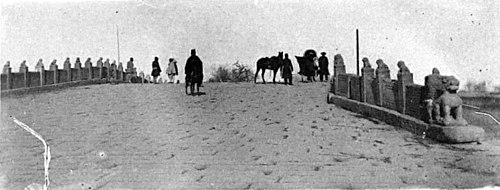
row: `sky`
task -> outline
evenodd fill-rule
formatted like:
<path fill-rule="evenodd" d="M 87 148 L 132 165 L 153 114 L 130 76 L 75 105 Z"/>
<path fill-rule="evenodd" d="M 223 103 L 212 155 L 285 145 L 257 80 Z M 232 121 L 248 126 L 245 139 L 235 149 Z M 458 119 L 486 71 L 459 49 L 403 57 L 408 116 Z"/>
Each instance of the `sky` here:
<path fill-rule="evenodd" d="M 380 0 L 367 1 L 329 0 L 278 0 L 268 1 L 258 0 L 238 1 L 234 0 L 216 1 L 209 0 L 165 1 L 156 0 L 90 1 L 47 0 L 37 1 L 1 1 L 0 62 L 10 61 L 14 72 L 18 71 L 21 62 L 26 59 L 30 71 L 41 57 L 46 66 L 55 58 L 61 67 L 65 58 L 69 56 L 73 64 L 76 57 L 85 60 L 90 56 L 94 64 L 99 57 L 118 59 L 117 35 L 119 39 L 120 61 L 125 65 L 129 58 L 133 57 L 138 70 L 150 75 L 153 58 L 157 56 L 164 71 L 170 57 L 178 60 L 180 79 L 184 78 L 184 64 L 194 47 L 204 63 L 205 80 L 217 66 L 228 66 L 237 61 L 255 70 L 255 63 L 261 57 L 277 55 L 280 50 L 289 54 L 297 73 L 298 65 L 294 56 L 301 56 L 306 49 L 314 49 L 319 52 L 326 52 L 332 61 L 335 54 L 342 54 L 348 72 L 356 74 L 356 29 L 359 29 L 360 59 L 367 56 L 374 67 L 376 59 L 383 59 L 391 70 L 391 75 L 395 77 L 397 70 L 396 62 L 403 60 L 414 75 L 415 82 L 422 85 L 425 76 L 431 73 L 433 67 L 437 67 L 443 75 L 455 75 L 463 85 L 467 81 L 486 81 L 489 86 L 500 85 L 500 64 L 500 1 L 477 0 L 457 1 L 452 0 L 412 1 Z M 333 74 L 333 62 L 329 65 Z"/>

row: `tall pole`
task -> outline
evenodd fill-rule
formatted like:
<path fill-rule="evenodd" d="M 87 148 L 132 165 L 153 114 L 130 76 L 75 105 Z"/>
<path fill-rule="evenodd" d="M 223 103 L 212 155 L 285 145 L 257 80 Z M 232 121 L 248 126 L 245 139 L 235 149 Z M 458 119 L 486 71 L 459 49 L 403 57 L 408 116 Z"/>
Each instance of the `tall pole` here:
<path fill-rule="evenodd" d="M 119 65 L 120 61 L 120 55 L 119 40 L 119 34 L 118 27 L 116 24 L 117 33 L 116 31 L 117 39 L 117 48 L 118 58 L 118 62 L 117 62 Z"/>
<path fill-rule="evenodd" d="M 357 67 L 357 74 L 359 77 L 360 73 L 359 57 L 359 42 L 358 29 L 356 29 L 356 51 Z"/>

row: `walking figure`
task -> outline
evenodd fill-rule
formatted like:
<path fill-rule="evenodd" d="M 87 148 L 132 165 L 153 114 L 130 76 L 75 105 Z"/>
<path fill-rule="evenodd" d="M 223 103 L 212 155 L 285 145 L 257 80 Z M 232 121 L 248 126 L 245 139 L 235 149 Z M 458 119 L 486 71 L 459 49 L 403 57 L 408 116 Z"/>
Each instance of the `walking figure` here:
<path fill-rule="evenodd" d="M 324 55 L 326 55 L 326 52 L 322 52 L 321 55 L 323 55 L 319 58 L 318 63 L 319 61 L 319 73 L 320 81 L 323 82 L 323 77 L 325 77 L 325 81 L 328 81 L 328 78 L 330 74 L 329 71 L 328 67 L 329 63 L 328 58 Z"/>
<path fill-rule="evenodd" d="M 157 84 L 157 78 L 160 74 L 161 73 L 161 69 L 159 64 L 159 60 L 158 57 L 155 57 L 155 59 L 152 63 L 152 69 L 153 69 L 151 73 L 152 77 L 153 75 L 153 80 L 154 84 Z"/>
<path fill-rule="evenodd" d="M 191 52 L 191 56 L 187 59 L 185 67 L 186 81 L 186 88 L 189 84 L 190 88 L 191 95 L 200 95 L 200 93 L 199 89 L 202 84 L 203 78 L 203 64 L 199 57 L 196 54 L 196 50 L 192 48 Z M 194 88 L 195 84 L 197 88 L 197 94 L 194 94 Z M 186 89 L 186 93 L 187 93 L 187 89 Z"/>
<path fill-rule="evenodd" d="M 170 58 L 169 61 L 168 66 L 166 72 L 169 79 L 169 82 L 167 83 L 174 83 L 175 77 L 177 75 L 178 75 L 177 61 L 173 58 Z"/>
<path fill-rule="evenodd" d="M 288 57 L 288 55 L 286 52 L 285 57 L 283 61 L 283 64 L 280 69 L 282 74 L 281 74 L 285 84 L 286 86 L 289 82 L 290 85 L 292 85 L 292 77 L 293 67 L 291 61 Z"/>

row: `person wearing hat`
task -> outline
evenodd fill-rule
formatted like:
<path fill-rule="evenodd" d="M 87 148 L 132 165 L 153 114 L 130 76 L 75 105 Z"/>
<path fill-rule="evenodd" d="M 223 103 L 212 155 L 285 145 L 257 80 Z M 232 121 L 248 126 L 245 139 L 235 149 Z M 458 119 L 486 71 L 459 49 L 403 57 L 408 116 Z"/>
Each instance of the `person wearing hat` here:
<path fill-rule="evenodd" d="M 285 85 L 289 84 L 292 85 L 292 77 L 293 67 L 291 61 L 288 57 L 288 55 L 286 52 L 285 57 L 283 61 L 283 64 L 280 69 L 282 74 L 281 73 L 283 80 L 284 78 L 284 83 Z"/>
<path fill-rule="evenodd" d="M 318 62 L 319 62 L 319 72 L 320 81 L 323 82 L 323 78 L 325 78 L 325 81 L 328 81 L 328 76 L 330 75 L 328 67 L 329 63 L 328 58 L 324 55 L 326 55 L 326 52 L 322 52 L 321 55 L 323 55 L 319 58 Z"/>
<path fill-rule="evenodd" d="M 202 84 L 203 78 L 203 64 L 201 60 L 196 54 L 196 50 L 192 48 L 191 52 L 191 56 L 187 59 L 185 67 L 186 80 L 186 84 L 188 84 L 189 82 L 191 93 L 191 95 L 200 95 L 200 93 L 199 89 Z M 194 94 L 194 88 L 195 84 L 197 87 L 197 94 Z"/>
<path fill-rule="evenodd" d="M 173 58 L 170 58 L 169 61 L 168 66 L 166 70 L 166 73 L 169 79 L 169 82 L 167 83 L 174 83 L 175 77 L 177 75 L 178 75 L 177 61 Z"/>

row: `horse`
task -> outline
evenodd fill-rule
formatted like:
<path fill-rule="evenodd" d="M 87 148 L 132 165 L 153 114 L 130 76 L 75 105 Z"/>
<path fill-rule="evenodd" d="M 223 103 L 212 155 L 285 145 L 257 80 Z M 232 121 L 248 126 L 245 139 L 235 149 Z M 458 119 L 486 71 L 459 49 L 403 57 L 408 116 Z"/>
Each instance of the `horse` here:
<path fill-rule="evenodd" d="M 300 70 L 298 73 L 298 74 L 303 76 L 307 76 L 307 80 L 310 81 L 315 80 L 316 71 L 318 66 L 315 63 L 315 58 L 317 58 L 317 54 L 315 50 L 309 49 L 304 52 L 304 56 L 303 57 L 295 56 L 299 64 L 299 68 Z"/>
<path fill-rule="evenodd" d="M 278 55 L 279 56 L 272 56 L 271 58 L 267 57 L 260 58 L 257 62 L 257 69 L 255 73 L 254 82 L 255 84 L 257 79 L 258 73 L 261 69 L 262 71 L 262 78 L 264 85 L 265 83 L 264 75 L 266 69 L 272 70 L 274 71 L 273 82 L 273 83 L 277 83 L 275 81 L 276 75 L 279 69 L 283 64 L 283 52 L 279 52 Z"/>

